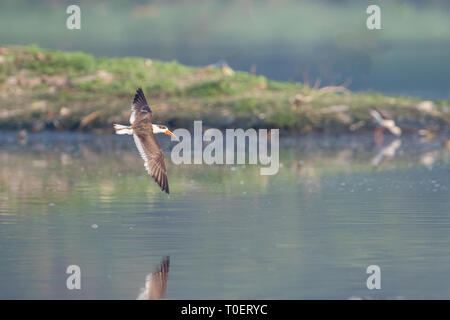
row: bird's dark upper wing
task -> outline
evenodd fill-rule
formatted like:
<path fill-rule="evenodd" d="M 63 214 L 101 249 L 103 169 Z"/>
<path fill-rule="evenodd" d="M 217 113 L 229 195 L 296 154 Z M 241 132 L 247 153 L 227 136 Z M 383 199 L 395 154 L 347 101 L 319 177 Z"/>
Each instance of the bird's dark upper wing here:
<path fill-rule="evenodd" d="M 152 132 L 151 127 L 146 130 L 135 130 L 135 134 L 133 134 L 134 140 L 137 147 L 141 156 L 145 162 L 145 167 L 147 171 L 154 179 L 161 189 L 167 193 L 169 193 L 169 187 L 168 183 L 167 172 L 165 164 L 163 152 L 159 146 Z"/>
<path fill-rule="evenodd" d="M 131 108 L 132 112 L 131 116 L 130 117 L 130 122 L 132 125 L 135 121 L 139 121 L 144 117 L 149 117 L 150 120 L 151 118 L 152 112 L 147 102 L 144 94 L 141 88 L 138 88 L 134 97 L 133 103 Z"/>

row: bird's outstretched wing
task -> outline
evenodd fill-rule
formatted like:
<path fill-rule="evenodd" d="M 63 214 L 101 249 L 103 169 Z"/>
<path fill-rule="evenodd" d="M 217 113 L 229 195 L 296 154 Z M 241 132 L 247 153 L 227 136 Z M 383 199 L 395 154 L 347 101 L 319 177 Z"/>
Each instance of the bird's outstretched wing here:
<path fill-rule="evenodd" d="M 379 109 L 375 107 L 372 109 L 379 113 L 379 115 L 383 118 L 381 119 L 388 120 L 392 120 L 392 116 L 387 112 L 384 110 Z"/>
<path fill-rule="evenodd" d="M 155 181 L 160 187 L 164 191 L 169 194 L 169 187 L 164 157 L 162 149 L 159 146 L 150 128 L 148 131 L 143 130 L 139 130 L 137 133 L 133 134 L 133 137 L 138 150 L 145 163 L 145 167 L 148 173 L 153 177 Z"/>
<path fill-rule="evenodd" d="M 131 110 L 132 112 L 130 118 L 130 124 L 132 124 L 136 121 L 140 121 L 142 118 L 147 117 L 151 119 L 152 112 L 147 102 L 144 94 L 141 88 L 138 88 L 134 97 L 132 107 L 131 105 Z"/>
<path fill-rule="evenodd" d="M 370 112 L 371 115 L 378 124 L 378 125 L 382 125 L 382 124 L 384 120 L 382 116 L 378 110 L 374 109 L 370 110 Z"/>

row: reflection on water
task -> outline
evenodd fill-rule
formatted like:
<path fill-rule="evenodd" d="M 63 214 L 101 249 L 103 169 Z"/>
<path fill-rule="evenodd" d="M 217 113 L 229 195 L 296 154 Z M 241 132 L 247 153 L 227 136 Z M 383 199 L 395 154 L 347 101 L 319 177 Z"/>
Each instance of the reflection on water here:
<path fill-rule="evenodd" d="M 383 161 L 386 161 L 391 159 L 395 157 L 396 153 L 396 151 L 400 148 L 401 144 L 401 139 L 395 139 L 387 145 L 381 148 L 381 149 L 372 160 L 372 165 L 377 166 Z"/>
<path fill-rule="evenodd" d="M 170 196 L 164 195 L 146 174 L 134 145 L 126 137 L 60 133 L 30 135 L 24 144 L 17 143 L 15 133 L 0 133 L 0 298 L 56 298 L 63 299 L 92 298 L 134 299 L 151 267 L 161 264 L 161 257 L 170 255 L 172 264 L 167 290 L 167 299 L 200 298 L 345 298 L 356 296 L 423 298 L 449 298 L 450 280 L 448 276 L 450 229 L 450 151 L 443 147 L 443 137 L 424 142 L 418 137 L 403 137 L 399 141 L 387 135 L 383 146 L 376 146 L 371 136 L 321 138 L 317 137 L 285 138 L 281 141 L 279 174 L 272 176 L 260 176 L 258 166 L 172 165 L 166 155 L 171 190 Z M 366 289 L 366 266 L 378 264 L 382 271 L 382 290 L 375 292 Z M 66 290 L 66 267 L 72 263 L 81 267 L 81 290 Z M 158 287 L 164 287 L 165 278 L 161 278 Z"/>
<path fill-rule="evenodd" d="M 145 283 L 145 287 L 141 291 L 138 297 L 138 300 L 159 300 L 164 299 L 166 292 L 170 261 L 170 257 L 166 256 L 161 262 L 157 270 L 147 275 Z"/>

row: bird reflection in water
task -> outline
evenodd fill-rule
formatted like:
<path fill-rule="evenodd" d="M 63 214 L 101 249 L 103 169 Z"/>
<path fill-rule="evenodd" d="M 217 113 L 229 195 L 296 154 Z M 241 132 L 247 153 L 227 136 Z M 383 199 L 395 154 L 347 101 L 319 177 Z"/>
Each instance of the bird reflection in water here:
<path fill-rule="evenodd" d="M 156 271 L 151 273 L 146 276 L 145 287 L 141 291 L 137 299 L 138 300 L 159 300 L 164 299 L 166 292 L 168 275 L 169 271 L 170 257 L 166 256 L 161 262 Z"/>
<path fill-rule="evenodd" d="M 381 162 L 390 160 L 394 158 L 398 149 L 400 148 L 401 144 L 402 144 L 400 139 L 395 139 L 388 145 L 382 148 L 376 155 L 372 160 L 372 165 L 374 166 L 378 166 Z"/>

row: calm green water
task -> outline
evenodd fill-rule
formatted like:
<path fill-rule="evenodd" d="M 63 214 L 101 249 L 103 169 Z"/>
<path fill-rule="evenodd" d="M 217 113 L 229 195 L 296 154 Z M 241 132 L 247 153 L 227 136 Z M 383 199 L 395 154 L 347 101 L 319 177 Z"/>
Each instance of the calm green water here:
<path fill-rule="evenodd" d="M 395 155 L 381 159 L 382 147 L 373 146 L 372 136 L 321 138 L 286 138 L 281 141 L 280 158 L 283 165 L 276 176 L 260 176 L 257 166 L 174 166 L 167 157 L 171 195 L 164 195 L 147 176 L 130 137 L 46 133 L 30 136 L 26 144 L 17 144 L 14 133 L 0 133 L 0 299 L 47 298 L 70 299 L 89 298 L 135 299 L 144 284 L 145 276 L 156 268 L 163 256 L 169 255 L 171 260 L 167 299 L 200 298 L 280 298 L 287 299 L 332 298 L 345 299 L 351 296 L 368 296 L 376 298 L 450 298 L 450 278 L 447 273 L 450 262 L 450 151 L 443 148 L 441 137 L 425 142 L 416 137 L 403 137 L 399 144 L 387 135 L 384 145 L 395 149 Z M 380 265 L 382 275 L 381 290 L 367 290 L 366 285 L 366 267 L 373 264 Z M 72 264 L 81 266 L 81 290 L 66 290 L 66 267 Z"/>

